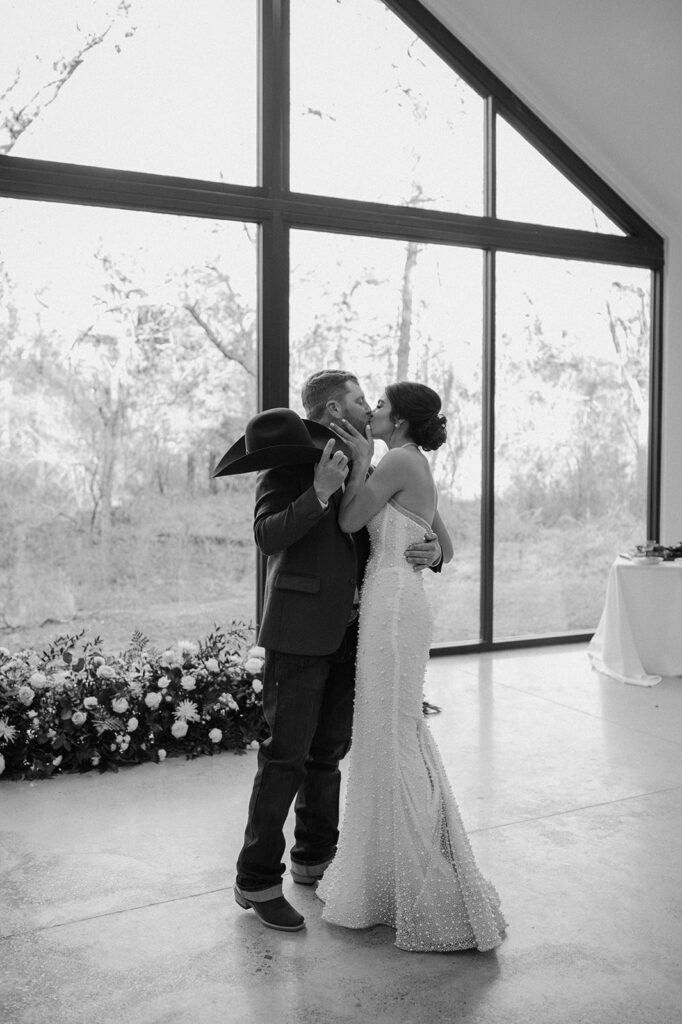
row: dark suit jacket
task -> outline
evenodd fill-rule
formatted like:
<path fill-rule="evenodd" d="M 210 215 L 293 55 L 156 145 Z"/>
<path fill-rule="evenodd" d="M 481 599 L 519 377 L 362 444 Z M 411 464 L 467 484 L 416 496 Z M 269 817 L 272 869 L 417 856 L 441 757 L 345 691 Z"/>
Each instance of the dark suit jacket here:
<path fill-rule="evenodd" d="M 338 523 L 338 506 L 341 496 L 341 489 L 330 499 L 327 511 L 323 510 L 313 488 L 314 470 L 313 466 L 284 466 L 258 473 L 254 519 L 254 535 L 259 548 L 268 558 L 264 606 L 257 643 L 268 649 L 292 654 L 321 655 L 333 653 L 340 646 L 351 612 L 356 589 L 362 578 L 369 548 L 369 540 L 365 528 L 351 537 L 340 530 Z"/>

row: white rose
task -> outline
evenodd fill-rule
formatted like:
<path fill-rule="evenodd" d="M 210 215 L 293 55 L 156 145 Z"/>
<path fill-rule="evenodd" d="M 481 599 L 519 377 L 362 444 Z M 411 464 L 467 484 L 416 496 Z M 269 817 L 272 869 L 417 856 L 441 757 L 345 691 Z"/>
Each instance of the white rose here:
<path fill-rule="evenodd" d="M 76 711 L 72 714 L 71 719 L 75 726 L 80 726 L 84 724 L 87 719 L 87 715 L 82 711 Z"/>
<path fill-rule="evenodd" d="M 210 739 L 212 743 L 217 744 L 221 742 L 223 734 L 221 730 L 217 728 L 213 728 L 208 734 L 208 738 Z"/>
<path fill-rule="evenodd" d="M 265 648 L 261 646 L 253 646 L 248 652 L 248 657 L 251 657 L 263 659 L 265 658 Z"/>
<path fill-rule="evenodd" d="M 30 676 L 29 681 L 34 690 L 42 690 L 47 684 L 47 677 L 42 671 L 36 671 Z"/>
<path fill-rule="evenodd" d="M 129 709 L 129 704 L 126 698 L 122 697 L 119 697 L 112 700 L 111 706 L 113 711 L 117 714 L 123 714 Z"/>
<path fill-rule="evenodd" d="M 58 687 L 63 685 L 67 681 L 68 677 L 66 672 L 62 670 L 58 670 L 51 675 L 50 682 L 53 686 Z"/>
<path fill-rule="evenodd" d="M 35 694 L 32 688 L 24 684 L 18 689 L 17 696 L 19 701 L 26 706 L 30 706 L 33 701 Z"/>
<path fill-rule="evenodd" d="M 206 662 L 206 667 L 209 672 L 213 673 L 217 673 L 221 670 L 218 661 L 214 658 L 209 658 Z"/>
<path fill-rule="evenodd" d="M 83 703 L 84 707 L 90 709 L 98 707 L 98 698 L 95 696 L 89 696 L 83 699 Z"/>
<path fill-rule="evenodd" d="M 188 730 L 188 726 L 187 722 L 182 720 L 177 720 L 171 728 L 171 732 L 173 736 L 177 739 L 183 738 L 186 734 Z"/>
<path fill-rule="evenodd" d="M 263 687 L 262 681 L 258 679 L 254 679 L 252 682 L 252 688 L 255 693 L 259 695 L 262 691 Z"/>
<path fill-rule="evenodd" d="M 63 757 L 62 755 L 58 755 L 57 757 L 53 758 L 52 763 L 53 766 L 58 767 L 62 763 Z"/>
<path fill-rule="evenodd" d="M 156 692 L 149 692 L 145 697 L 145 703 L 149 708 L 153 710 L 158 708 L 161 702 L 161 695 Z"/>
<path fill-rule="evenodd" d="M 0 776 L 5 770 L 6 764 L 4 756 L 0 753 Z"/>
<path fill-rule="evenodd" d="M 248 749 L 257 750 L 259 749 L 260 745 L 258 741 L 254 740 L 248 744 Z"/>
<path fill-rule="evenodd" d="M 127 727 L 127 731 L 130 733 L 134 732 L 138 727 L 139 723 L 137 718 L 132 717 L 128 720 Z"/>
<path fill-rule="evenodd" d="M 170 685 L 170 681 L 167 676 L 162 676 L 158 679 L 157 684 L 159 688 L 164 690 Z"/>
<path fill-rule="evenodd" d="M 94 766 L 100 765 L 99 764 L 101 760 L 101 756 L 97 753 L 96 753 L 91 756 L 91 764 Z"/>
<path fill-rule="evenodd" d="M 159 762 L 161 762 L 166 759 L 167 755 L 167 753 L 165 749 L 160 749 L 157 751 L 157 755 Z"/>
<path fill-rule="evenodd" d="M 248 658 L 244 664 L 245 671 L 252 675 L 256 675 L 261 671 L 263 664 L 262 658 Z"/>
<path fill-rule="evenodd" d="M 196 680 L 194 676 L 188 674 L 182 676 L 181 681 L 181 685 L 184 690 L 190 691 L 194 689 L 196 685 Z"/>
<path fill-rule="evenodd" d="M 98 678 L 103 679 L 111 679 L 115 678 L 116 674 L 114 670 L 109 666 L 102 664 L 97 669 L 96 673 Z"/>

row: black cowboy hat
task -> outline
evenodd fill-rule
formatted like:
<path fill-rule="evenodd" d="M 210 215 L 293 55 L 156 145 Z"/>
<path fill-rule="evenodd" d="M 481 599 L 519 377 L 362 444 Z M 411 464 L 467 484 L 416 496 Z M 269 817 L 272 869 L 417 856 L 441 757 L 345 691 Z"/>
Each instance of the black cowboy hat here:
<path fill-rule="evenodd" d="M 233 444 L 219 462 L 213 473 L 213 477 L 251 472 L 286 465 L 313 464 L 319 460 L 323 449 L 315 444 L 315 440 L 325 443 L 335 435 L 325 426 L 314 421 L 301 419 L 295 412 L 287 408 L 272 408 L 259 413 L 248 422 L 244 435 Z"/>

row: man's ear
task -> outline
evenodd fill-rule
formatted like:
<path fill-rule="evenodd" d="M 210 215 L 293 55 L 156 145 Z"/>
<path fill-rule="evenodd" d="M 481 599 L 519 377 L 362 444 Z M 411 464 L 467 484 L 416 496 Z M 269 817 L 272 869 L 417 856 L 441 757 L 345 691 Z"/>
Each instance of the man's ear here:
<path fill-rule="evenodd" d="M 331 416 L 337 419 L 341 418 L 341 411 L 339 405 L 337 401 L 332 399 L 326 403 L 326 407 L 329 412 Z"/>

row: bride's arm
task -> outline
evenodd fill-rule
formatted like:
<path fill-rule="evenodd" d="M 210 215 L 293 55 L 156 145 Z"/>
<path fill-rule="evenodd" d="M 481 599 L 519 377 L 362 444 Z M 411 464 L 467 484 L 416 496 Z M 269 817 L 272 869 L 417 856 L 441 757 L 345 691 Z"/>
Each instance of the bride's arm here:
<path fill-rule="evenodd" d="M 395 451 L 386 453 L 379 464 L 368 477 L 369 463 L 364 459 L 355 460 L 345 484 L 345 488 L 339 511 L 339 524 L 342 530 L 349 533 L 355 532 L 365 525 L 405 484 L 405 462 L 403 453 Z"/>

